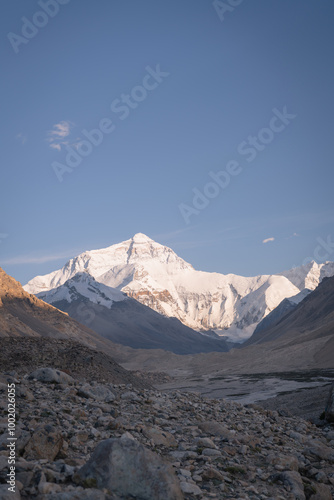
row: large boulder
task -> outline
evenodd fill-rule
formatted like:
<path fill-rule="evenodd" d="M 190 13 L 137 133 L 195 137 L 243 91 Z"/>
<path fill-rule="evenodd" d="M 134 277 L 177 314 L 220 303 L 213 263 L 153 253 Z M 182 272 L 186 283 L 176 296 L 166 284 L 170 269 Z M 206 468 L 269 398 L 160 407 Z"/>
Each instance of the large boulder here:
<path fill-rule="evenodd" d="M 71 384 L 74 382 L 74 379 L 69 375 L 59 370 L 53 368 L 47 367 L 39 368 L 30 374 L 29 373 L 28 379 L 35 379 L 41 382 L 48 383 Z"/>
<path fill-rule="evenodd" d="M 52 426 L 47 424 L 47 425 L 38 427 L 33 434 L 30 439 L 25 448 L 24 454 L 24 458 L 31 460 L 46 459 L 52 461 L 54 460 L 61 448 L 63 444 L 63 439 L 59 431 Z"/>
<path fill-rule="evenodd" d="M 171 466 L 163 461 L 158 455 L 148 450 L 136 440 L 126 437 L 120 438 L 111 438 L 99 443 L 88 462 L 79 470 L 76 480 L 86 487 L 104 488 L 123 498 L 139 498 L 143 500 L 180 500 L 184 498 L 177 478 Z"/>

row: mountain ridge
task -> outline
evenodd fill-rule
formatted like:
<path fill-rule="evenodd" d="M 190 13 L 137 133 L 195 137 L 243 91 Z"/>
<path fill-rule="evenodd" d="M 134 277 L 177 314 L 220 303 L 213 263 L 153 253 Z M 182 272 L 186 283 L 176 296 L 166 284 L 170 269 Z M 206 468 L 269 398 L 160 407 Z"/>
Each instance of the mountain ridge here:
<path fill-rule="evenodd" d="M 25 285 L 24 289 L 35 294 L 58 287 L 79 272 L 88 272 L 99 282 L 125 293 L 143 304 L 168 317 L 175 317 L 187 326 L 198 331 L 213 330 L 222 335 L 228 335 L 228 329 L 236 329 L 243 340 L 249 337 L 259 322 L 269 313 L 278 306 L 282 300 L 297 295 L 306 282 L 313 290 L 324 276 L 334 275 L 334 263 L 330 262 L 322 264 L 311 263 L 307 265 L 277 274 L 246 277 L 230 274 L 209 273 L 195 270 L 192 265 L 182 259 L 171 249 L 158 243 L 141 233 L 137 233 L 130 239 L 103 249 L 84 252 L 70 260 L 60 269 L 44 276 L 37 276 Z"/>
<path fill-rule="evenodd" d="M 329 334 L 330 338 L 330 343 L 334 343 L 334 336 L 329 333 L 334 332 L 334 277 L 327 277 L 322 280 L 318 287 L 294 307 L 289 310 L 285 315 L 267 328 L 253 335 L 244 345 L 245 347 L 249 345 L 256 345 L 268 342 L 272 342 L 278 339 L 297 339 L 302 333 L 306 340 L 312 333 L 315 339 L 321 336 Z"/>

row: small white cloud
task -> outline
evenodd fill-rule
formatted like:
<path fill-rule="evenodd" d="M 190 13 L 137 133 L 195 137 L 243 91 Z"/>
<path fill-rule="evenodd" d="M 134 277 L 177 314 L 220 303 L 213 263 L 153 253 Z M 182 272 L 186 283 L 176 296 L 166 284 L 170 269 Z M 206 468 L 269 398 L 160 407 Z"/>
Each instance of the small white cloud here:
<path fill-rule="evenodd" d="M 16 137 L 21 143 L 23 146 L 27 141 L 27 136 L 23 135 L 25 134 L 19 133 Z"/>
<path fill-rule="evenodd" d="M 68 121 L 62 121 L 52 126 L 54 128 L 48 132 L 48 136 L 46 140 L 51 148 L 61 151 L 62 147 L 63 146 L 68 144 L 68 141 L 63 140 L 70 135 L 71 131 L 72 123 Z"/>
<path fill-rule="evenodd" d="M 53 126 L 53 130 L 49 131 L 49 135 L 52 136 L 59 138 L 63 138 L 67 137 L 70 133 L 71 123 L 67 121 L 61 121 Z"/>
<path fill-rule="evenodd" d="M 268 238 L 263 240 L 262 243 L 267 244 L 265 243 L 272 242 L 276 239 L 274 237 L 270 237 Z"/>
<path fill-rule="evenodd" d="M 56 149 L 60 151 L 61 151 L 61 145 L 57 143 L 51 143 L 50 146 L 51 148 Z"/>

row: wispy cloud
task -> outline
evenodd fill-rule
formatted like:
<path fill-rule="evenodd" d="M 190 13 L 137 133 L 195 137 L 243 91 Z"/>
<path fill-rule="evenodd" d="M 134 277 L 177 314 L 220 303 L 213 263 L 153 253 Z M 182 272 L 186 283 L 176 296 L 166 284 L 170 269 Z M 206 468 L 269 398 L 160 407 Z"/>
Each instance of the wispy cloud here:
<path fill-rule="evenodd" d="M 17 134 L 16 139 L 20 141 L 23 146 L 27 141 L 27 136 L 22 133 L 18 133 L 20 134 Z"/>
<path fill-rule="evenodd" d="M 75 250 L 71 251 L 62 252 L 57 254 L 51 254 L 38 256 L 30 255 L 23 255 L 11 258 L 4 260 L 0 260 L 0 265 L 10 265 L 33 264 L 41 264 L 58 260 L 67 258 L 71 258 L 78 253 Z"/>
<path fill-rule="evenodd" d="M 69 121 L 62 121 L 53 125 L 52 130 L 48 131 L 47 135 L 48 135 L 47 139 L 46 139 L 50 147 L 59 151 L 61 151 L 62 146 L 67 145 L 68 141 L 63 140 L 70 135 L 73 124 Z"/>
<path fill-rule="evenodd" d="M 67 121 L 61 121 L 53 126 L 53 130 L 50 131 L 48 135 L 53 136 L 57 138 L 63 138 L 67 137 L 70 133 L 71 123 Z"/>
<path fill-rule="evenodd" d="M 270 237 L 265 239 L 261 242 L 264 244 L 269 243 L 267 242 L 272 242 L 276 239 L 274 237 Z"/>

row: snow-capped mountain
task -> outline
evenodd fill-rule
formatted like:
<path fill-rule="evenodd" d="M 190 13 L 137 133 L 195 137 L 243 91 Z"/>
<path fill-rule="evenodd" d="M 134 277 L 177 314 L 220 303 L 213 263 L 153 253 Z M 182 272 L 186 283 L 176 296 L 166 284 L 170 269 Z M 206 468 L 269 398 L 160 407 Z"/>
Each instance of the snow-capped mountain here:
<path fill-rule="evenodd" d="M 224 334 L 226 329 L 239 333 L 239 339 L 248 338 L 254 330 L 257 324 L 285 298 L 295 296 L 307 286 L 311 290 L 315 288 L 323 276 L 334 276 L 334 263 L 315 264 L 304 266 L 276 275 L 262 275 L 254 277 L 244 277 L 232 274 L 227 275 L 197 271 L 188 263 L 176 255 L 174 251 L 154 241 L 143 234 L 137 233 L 133 238 L 100 250 L 87 251 L 68 261 L 62 269 L 44 276 L 38 276 L 25 285 L 25 290 L 35 294 L 55 288 L 63 284 L 79 272 L 87 272 L 100 283 L 124 293 L 164 315 L 177 318 L 186 325 L 197 330 L 214 330 Z"/>
<path fill-rule="evenodd" d="M 330 277 L 334 275 L 334 262 L 327 262 L 323 264 L 318 264 L 314 261 L 311 261 L 303 266 L 294 268 L 290 270 L 280 273 L 280 275 L 284 276 L 297 287 L 301 291 L 304 289 L 314 290 L 322 280 L 326 277 Z"/>

